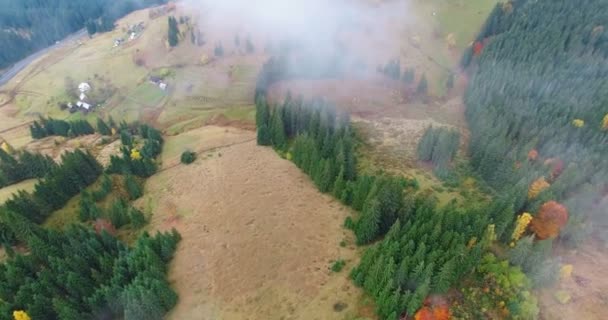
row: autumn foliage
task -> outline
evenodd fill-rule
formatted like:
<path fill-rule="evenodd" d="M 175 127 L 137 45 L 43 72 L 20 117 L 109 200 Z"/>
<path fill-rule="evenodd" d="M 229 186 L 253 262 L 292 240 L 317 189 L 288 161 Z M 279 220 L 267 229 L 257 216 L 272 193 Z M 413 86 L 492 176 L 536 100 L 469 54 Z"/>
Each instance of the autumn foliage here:
<path fill-rule="evenodd" d="M 608 115 L 607 113 L 603 119 L 602 123 L 602 127 L 604 130 L 608 130 Z"/>
<path fill-rule="evenodd" d="M 538 151 L 535 149 L 533 149 L 529 151 L 528 156 L 528 160 L 531 161 L 535 161 L 538 157 Z"/>
<path fill-rule="evenodd" d="M 28 314 L 24 311 L 20 310 L 17 310 L 13 312 L 13 316 L 14 320 L 31 320 L 31 319 Z"/>
<path fill-rule="evenodd" d="M 572 121 L 572 123 L 575 127 L 580 128 L 584 127 L 585 123 L 585 121 L 581 119 L 576 119 Z"/>
<path fill-rule="evenodd" d="M 474 44 L 473 51 L 475 56 L 479 56 L 482 52 L 484 47 L 484 44 L 482 42 L 478 41 L 477 40 Z"/>
<path fill-rule="evenodd" d="M 520 215 L 517 219 L 515 228 L 512 235 L 512 240 L 515 241 L 519 240 L 527 228 L 533 218 L 529 213 L 525 212 L 524 213 Z"/>
<path fill-rule="evenodd" d="M 97 219 L 94 223 L 93 225 L 95 230 L 97 234 L 101 234 L 104 231 L 112 235 L 116 235 L 116 229 L 109 220 L 105 219 Z"/>
<path fill-rule="evenodd" d="M 448 320 L 452 318 L 447 302 L 442 298 L 437 296 L 428 298 L 424 301 L 424 305 L 415 315 L 413 320 Z"/>
<path fill-rule="evenodd" d="M 564 168 L 564 162 L 560 159 L 552 158 L 545 160 L 544 164 L 552 167 L 551 174 L 551 180 L 555 180 L 563 172 Z"/>
<path fill-rule="evenodd" d="M 541 177 L 533 182 L 530 187 L 528 193 L 528 197 L 529 199 L 533 199 L 537 197 L 540 193 L 549 187 L 550 187 L 550 184 L 546 181 L 544 177 Z"/>
<path fill-rule="evenodd" d="M 543 239 L 553 238 L 557 236 L 562 228 L 567 224 L 568 218 L 568 212 L 565 206 L 554 201 L 549 201 L 541 206 L 540 210 L 537 216 L 531 221 L 530 226 L 536 235 L 538 239 L 545 240 Z"/>

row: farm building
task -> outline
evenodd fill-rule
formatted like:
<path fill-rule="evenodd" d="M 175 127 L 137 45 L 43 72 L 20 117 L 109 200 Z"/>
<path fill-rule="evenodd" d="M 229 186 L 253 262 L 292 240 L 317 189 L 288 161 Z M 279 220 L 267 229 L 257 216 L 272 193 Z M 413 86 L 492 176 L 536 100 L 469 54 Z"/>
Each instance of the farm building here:
<path fill-rule="evenodd" d="M 89 91 L 91 88 L 91 87 L 88 83 L 84 82 L 82 83 L 80 83 L 78 87 L 79 91 L 82 93 Z"/>

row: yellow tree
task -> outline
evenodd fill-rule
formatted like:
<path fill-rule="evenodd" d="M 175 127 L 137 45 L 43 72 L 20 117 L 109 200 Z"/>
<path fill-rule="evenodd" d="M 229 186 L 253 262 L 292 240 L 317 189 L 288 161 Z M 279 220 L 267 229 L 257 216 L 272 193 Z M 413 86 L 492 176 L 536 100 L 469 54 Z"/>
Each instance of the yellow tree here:
<path fill-rule="evenodd" d="M 130 156 L 132 160 L 140 160 L 142 157 L 140 153 L 137 149 L 133 148 L 131 151 L 131 152 Z"/>
<path fill-rule="evenodd" d="M 516 222 L 516 226 L 513 232 L 512 236 L 512 240 L 515 241 L 519 240 L 527 228 L 533 218 L 530 213 L 526 212 L 522 213 L 524 214 L 519 215 Z"/>
<path fill-rule="evenodd" d="M 584 120 L 580 119 L 576 119 L 572 121 L 572 123 L 575 127 L 580 128 L 584 126 L 585 124 Z"/>
<path fill-rule="evenodd" d="M 544 177 L 541 177 L 533 182 L 530 187 L 528 193 L 528 197 L 529 199 L 533 199 L 537 197 L 540 193 L 549 187 L 550 187 L 550 184 L 546 181 Z"/>
<path fill-rule="evenodd" d="M 608 130 L 608 115 L 607 113 L 603 119 L 602 123 L 602 127 L 604 130 Z"/>
<path fill-rule="evenodd" d="M 16 310 L 13 312 L 13 316 L 14 320 L 31 320 L 31 319 L 28 314 L 24 311 L 20 310 Z"/>
<path fill-rule="evenodd" d="M 13 147 L 5 141 L 0 145 L 0 148 L 2 148 L 2 150 L 9 154 L 12 154 L 14 151 Z"/>

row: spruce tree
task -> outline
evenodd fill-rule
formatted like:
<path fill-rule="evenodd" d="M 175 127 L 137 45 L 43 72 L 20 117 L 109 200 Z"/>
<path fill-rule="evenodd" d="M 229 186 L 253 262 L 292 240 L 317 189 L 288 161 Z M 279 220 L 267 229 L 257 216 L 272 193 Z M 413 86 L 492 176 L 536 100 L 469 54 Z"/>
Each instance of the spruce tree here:
<path fill-rule="evenodd" d="M 375 199 L 374 199 L 366 203 L 364 210 L 361 214 L 360 218 L 357 222 L 355 228 L 355 233 L 357 241 L 357 244 L 366 244 L 376 239 L 378 235 L 380 230 L 381 214 L 381 204 Z"/>
<path fill-rule="evenodd" d="M 170 47 L 176 47 L 179 41 L 179 31 L 177 22 L 175 18 L 176 17 L 171 16 L 169 17 L 168 18 L 168 40 Z"/>
<path fill-rule="evenodd" d="M 417 94 L 422 95 L 420 96 L 425 96 L 427 95 L 428 87 L 428 82 L 426 76 L 426 74 L 423 74 L 420 80 L 416 90 Z"/>
<path fill-rule="evenodd" d="M 271 135 L 272 143 L 275 147 L 281 150 L 286 146 L 286 139 L 284 130 L 284 126 L 282 118 L 279 114 L 279 111 L 275 109 L 271 118 L 271 124 L 270 131 Z"/>
<path fill-rule="evenodd" d="M 134 200 L 140 198 L 143 194 L 142 188 L 132 175 L 127 174 L 125 177 L 125 187 L 129 195 L 130 200 Z"/>
<path fill-rule="evenodd" d="M 97 118 L 97 130 L 101 135 L 110 136 L 112 133 L 110 128 L 105 122 L 102 118 Z"/>

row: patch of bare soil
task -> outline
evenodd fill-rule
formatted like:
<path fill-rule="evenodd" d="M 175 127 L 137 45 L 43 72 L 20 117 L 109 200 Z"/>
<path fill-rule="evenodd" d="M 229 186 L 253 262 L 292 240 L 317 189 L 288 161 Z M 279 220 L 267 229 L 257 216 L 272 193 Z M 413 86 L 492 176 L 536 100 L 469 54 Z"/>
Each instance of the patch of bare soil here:
<path fill-rule="evenodd" d="M 219 114 L 213 116 L 206 121 L 205 125 L 211 125 L 221 127 L 230 127 L 237 128 L 245 130 L 254 131 L 256 130 L 256 125 L 250 122 L 241 120 L 234 120 L 228 119 L 224 114 Z"/>
<path fill-rule="evenodd" d="M 540 293 L 539 302 L 541 309 L 541 319 L 552 320 L 586 319 L 584 320 L 605 319 L 608 312 L 608 279 L 605 268 L 608 264 L 608 251 L 597 244 L 586 244 L 575 250 L 561 253 L 562 263 L 573 265 L 572 277 L 562 280 L 552 288 L 545 289 Z M 571 298 L 569 302 L 564 304 L 558 302 L 554 295 L 558 290 L 562 290 L 569 294 Z"/>
<path fill-rule="evenodd" d="M 295 97 L 300 95 L 307 99 L 321 97 L 341 108 L 349 111 L 352 115 L 366 119 L 391 118 L 401 118 L 422 120 L 432 118 L 440 122 L 460 126 L 464 125 L 464 106 L 459 96 L 448 100 L 440 99 L 432 99 L 427 103 L 423 103 L 418 99 L 410 96 L 403 84 L 398 81 L 394 81 L 379 75 L 374 75 L 363 78 L 330 79 L 312 80 L 289 80 L 278 82 L 270 87 L 268 97 L 269 101 L 274 102 L 283 101 L 288 91 Z"/>
<path fill-rule="evenodd" d="M 155 175 L 146 182 L 146 195 L 137 203 L 153 212 L 151 230 L 177 229 L 183 237 L 170 268 L 169 277 L 180 298 L 177 306 L 168 317 L 172 319 L 340 319 L 355 313 L 360 294 L 347 278 L 348 270 L 355 264 L 355 246 L 340 247 L 339 242 L 345 239 L 352 244 L 349 233 L 341 227 L 348 210 L 328 195 L 320 194 L 308 178 L 292 163 L 279 157 L 271 148 L 257 146 L 253 141 L 216 149 L 207 155 L 203 154 L 191 165 L 180 165 Z M 340 273 L 332 273 L 329 269 L 331 261 L 342 257 L 348 261 L 346 268 Z M 254 138 L 255 133 L 244 131 L 244 135 Z M 334 311 L 334 305 L 340 301 L 340 311 Z"/>

